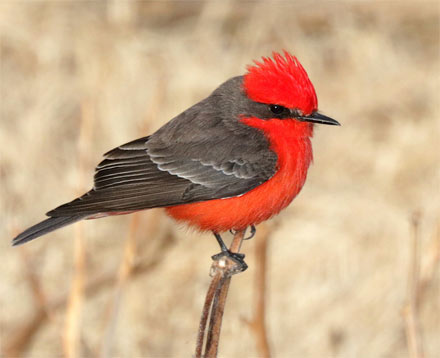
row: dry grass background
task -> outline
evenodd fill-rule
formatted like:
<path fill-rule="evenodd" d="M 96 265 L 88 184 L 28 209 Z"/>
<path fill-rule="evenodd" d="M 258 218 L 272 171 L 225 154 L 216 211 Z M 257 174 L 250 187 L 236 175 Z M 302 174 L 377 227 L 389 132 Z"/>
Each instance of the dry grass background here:
<path fill-rule="evenodd" d="M 149 133 L 206 95 L 227 78 L 244 72 L 251 60 L 284 48 L 297 55 L 315 84 L 322 111 L 342 122 L 343 127 L 318 127 L 314 139 L 315 160 L 305 187 L 293 204 L 269 224 L 267 315 L 270 343 L 274 357 L 394 357 L 415 356 L 407 347 L 405 306 L 416 296 L 415 330 L 426 357 L 440 357 L 439 243 L 440 191 L 439 31 L 440 13 L 438 2 L 298 2 L 113 2 L 0 2 L 1 215 L 0 350 L 6 356 L 41 357 L 69 356 L 90 357 L 180 357 L 193 355 L 199 316 L 209 279 L 210 255 L 219 251 L 213 238 L 177 226 L 159 210 L 121 217 L 90 221 L 56 232 L 20 248 L 10 248 L 10 240 L 16 232 L 42 219 L 45 212 L 90 187 L 93 170 L 104 152 L 124 142 Z M 257 357 L 255 339 L 245 320 L 251 317 L 255 263 L 253 253 L 257 239 L 244 243 L 250 269 L 232 281 L 220 345 L 222 357 Z M 419 212 L 417 243 L 419 250 L 414 251 L 411 216 Z M 412 269 L 413 257 L 419 251 L 420 269 Z M 411 285 L 410 276 L 419 271 L 419 285 Z"/>

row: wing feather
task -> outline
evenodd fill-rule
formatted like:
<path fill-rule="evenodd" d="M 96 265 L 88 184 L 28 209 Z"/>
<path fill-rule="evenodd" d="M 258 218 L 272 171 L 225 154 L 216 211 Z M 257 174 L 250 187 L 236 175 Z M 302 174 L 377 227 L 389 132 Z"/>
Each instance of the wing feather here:
<path fill-rule="evenodd" d="M 50 211 L 48 215 L 53 217 L 131 211 L 159 207 L 163 207 L 242 195 L 266 181 L 276 172 L 277 156 L 269 147 L 268 141 L 259 130 L 242 125 L 234 126 L 197 107 L 207 104 L 202 101 L 168 123 L 151 136 L 138 139 L 120 146 L 106 153 L 96 168 L 93 189 L 81 197 Z"/>

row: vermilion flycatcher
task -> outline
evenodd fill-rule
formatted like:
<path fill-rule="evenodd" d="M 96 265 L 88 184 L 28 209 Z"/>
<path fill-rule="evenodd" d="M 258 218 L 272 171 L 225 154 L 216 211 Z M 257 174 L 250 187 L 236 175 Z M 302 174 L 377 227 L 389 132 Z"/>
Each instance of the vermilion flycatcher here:
<path fill-rule="evenodd" d="M 229 230 L 242 230 L 266 220 L 287 206 L 300 191 L 306 179 L 307 171 L 312 159 L 311 139 L 313 132 L 313 123 L 340 125 L 336 121 L 317 112 L 317 99 L 314 88 L 305 70 L 296 58 L 285 51 L 284 56 L 273 52 L 273 58 L 265 58 L 248 67 L 246 75 L 232 78 L 221 85 L 208 97 L 188 109 L 170 121 L 153 134 L 122 145 L 106 153 L 103 161 L 97 166 L 94 178 L 94 187 L 84 195 L 47 213 L 49 218 L 27 229 L 13 240 L 13 245 L 18 245 L 80 220 L 128 213 L 149 208 L 164 207 L 169 215 L 203 231 L 213 231 L 220 244 L 223 252 L 228 250 L 222 242 L 219 233 Z"/>

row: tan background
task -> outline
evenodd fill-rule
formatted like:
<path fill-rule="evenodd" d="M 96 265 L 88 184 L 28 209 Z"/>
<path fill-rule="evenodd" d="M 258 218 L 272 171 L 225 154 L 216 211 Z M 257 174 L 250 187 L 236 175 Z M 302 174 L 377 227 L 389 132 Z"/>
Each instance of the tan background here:
<path fill-rule="evenodd" d="M 12 235 L 43 218 L 45 212 L 90 188 L 93 169 L 106 150 L 149 133 L 209 93 L 228 77 L 244 73 L 246 64 L 274 50 L 288 49 L 300 59 L 316 87 L 321 111 L 342 122 L 342 127 L 318 127 L 313 141 L 315 161 L 303 192 L 288 209 L 269 223 L 267 310 L 268 331 L 273 357 L 409 357 L 403 310 L 411 292 L 419 296 L 415 333 L 427 357 L 440 357 L 439 242 L 439 154 L 440 119 L 439 106 L 439 7 L 437 2 L 385 2 L 264 3 L 208 2 L 118 2 L 105 5 L 97 2 L 0 2 L 1 215 L 0 220 L 0 349 L 6 356 L 53 357 L 64 354 L 85 357 L 189 357 L 193 352 L 199 316 L 209 277 L 210 255 L 219 251 L 213 238 L 178 227 L 159 210 L 129 216 L 97 220 L 63 229 L 20 248 L 10 248 Z M 245 321 L 252 316 L 255 268 L 254 250 L 258 237 L 244 244 L 250 270 L 234 278 L 226 311 L 220 350 L 222 357 L 257 357 L 255 338 Z M 411 216 L 419 212 L 420 286 L 412 290 L 409 279 L 414 252 Z"/>

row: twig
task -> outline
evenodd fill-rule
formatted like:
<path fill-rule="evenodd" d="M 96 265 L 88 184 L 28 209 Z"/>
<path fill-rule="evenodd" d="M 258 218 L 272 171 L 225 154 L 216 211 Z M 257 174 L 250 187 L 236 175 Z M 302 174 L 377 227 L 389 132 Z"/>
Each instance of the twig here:
<path fill-rule="evenodd" d="M 1 353 L 5 356 L 12 357 L 18 357 L 26 350 L 35 335 L 46 321 L 49 317 L 47 312 L 52 312 L 64 308 L 69 298 L 69 293 L 65 293 L 54 299 L 49 299 L 46 307 L 39 307 L 35 312 L 31 319 L 12 332 L 4 341 L 6 342 Z M 131 280 L 153 270 L 158 264 L 162 262 L 165 254 L 175 240 L 170 234 L 161 240 L 159 245 L 151 255 L 151 259 L 141 257 L 133 263 L 131 274 Z M 90 297 L 95 295 L 105 288 L 114 284 L 116 275 L 114 269 L 102 272 L 91 279 L 84 285 L 84 295 Z"/>
<path fill-rule="evenodd" d="M 4 340 L 4 345 L 0 354 L 1 357 L 21 357 L 23 353 L 28 347 L 32 340 L 32 339 L 43 323 L 49 318 L 47 310 L 40 308 L 36 310 L 32 317 L 22 328 L 18 329 L 12 334 L 10 334 L 8 338 Z"/>
<path fill-rule="evenodd" d="M 76 357 L 81 355 L 79 351 L 81 314 L 84 295 L 85 262 L 85 250 L 84 239 L 82 231 L 83 226 L 82 223 L 78 223 L 75 227 L 74 254 L 74 275 L 71 286 L 71 290 L 67 305 L 66 314 L 65 329 L 63 333 L 63 344 L 64 356 L 68 358 Z"/>
<path fill-rule="evenodd" d="M 218 348 L 222 322 L 223 315 L 231 279 L 229 275 L 228 277 L 223 276 L 220 280 L 218 288 L 214 297 L 213 306 L 212 304 L 211 314 L 207 338 L 206 341 L 206 351 L 205 358 L 213 358 L 217 357 Z"/>
<path fill-rule="evenodd" d="M 42 307 L 46 307 L 47 303 L 47 298 L 42 286 L 36 270 L 34 261 L 30 259 L 26 246 L 19 247 L 19 253 L 21 256 L 22 261 L 24 265 L 26 278 L 31 289 L 34 297 L 34 302 L 36 307 L 38 308 Z"/>
<path fill-rule="evenodd" d="M 195 355 L 197 358 L 202 357 L 203 339 L 204 341 L 206 326 L 210 311 L 211 306 L 216 292 L 219 286 L 219 283 L 221 279 L 221 275 L 215 275 L 212 280 L 210 285 L 208 289 L 204 304 L 200 321 L 198 334 L 196 347 L 196 351 Z"/>
<path fill-rule="evenodd" d="M 412 320 L 414 316 L 426 302 L 426 296 L 429 290 L 436 284 L 436 279 L 435 281 L 437 271 L 440 267 L 440 222 L 437 220 L 437 224 L 434 228 L 431 239 L 427 249 L 419 256 L 423 259 L 420 266 L 420 275 L 418 279 L 418 286 L 416 295 L 417 299 L 415 303 L 415 311 L 411 308 L 409 300 L 411 296 L 410 283 L 408 285 L 408 290 L 407 297 L 403 305 L 401 312 L 403 319 L 403 336 L 400 330 L 393 346 L 389 351 L 393 352 L 401 346 L 402 342 L 402 336 L 406 343 L 408 341 L 410 330 L 407 328 L 415 328 L 416 321 Z M 413 230 L 414 234 L 419 235 L 418 232 L 414 227 L 414 222 L 412 222 Z"/>
<path fill-rule="evenodd" d="M 80 332 L 81 315 L 84 292 L 84 282 L 86 274 L 85 261 L 86 254 L 83 229 L 83 223 L 79 223 L 75 226 L 74 249 L 74 273 L 72 283 L 71 294 L 68 303 L 66 314 L 65 330 L 63 336 L 63 347 L 65 357 L 70 358 L 80 356 L 79 348 L 81 331 Z M 91 140 L 92 135 L 94 116 L 93 107 L 89 100 L 84 100 L 81 105 L 80 128 L 77 151 L 77 165 L 78 171 L 77 188 L 78 194 L 82 194 L 84 190 L 84 181 L 86 169 L 87 155 Z"/>
<path fill-rule="evenodd" d="M 435 228 L 432 237 L 431 243 L 427 252 L 425 264 L 421 268 L 420 272 L 419 285 L 419 291 L 416 304 L 418 308 L 421 304 L 427 291 L 432 284 L 437 271 L 440 265 L 440 222 Z"/>
<path fill-rule="evenodd" d="M 420 282 L 419 283 L 420 269 L 420 246 L 419 233 L 420 213 L 415 213 L 412 218 L 413 236 L 412 261 L 410 271 L 407 301 L 403 310 L 403 315 L 405 323 L 405 330 L 407 343 L 410 357 L 413 358 L 419 358 L 423 357 L 423 350 L 421 338 L 421 334 L 418 319 L 418 305 Z"/>
<path fill-rule="evenodd" d="M 229 257 L 215 258 L 211 268 L 211 276 L 213 277 L 207 293 L 201 317 L 197 339 L 195 358 L 215 358 L 217 356 L 221 327 L 225 304 L 232 275 L 242 271 L 241 266 Z M 245 231 L 239 231 L 235 234 L 229 250 L 234 253 L 238 253 L 245 235 Z M 209 316 L 210 318 L 209 326 L 206 338 L 206 342 L 204 347 L 205 330 Z M 203 345 L 205 353 L 203 355 Z"/>
<path fill-rule="evenodd" d="M 25 327 L 12 336 L 7 347 L 4 350 L 4 356 L 19 357 L 22 351 L 21 347 L 25 346 L 26 347 L 32 336 L 37 326 L 44 317 L 51 318 L 53 313 L 48 311 L 47 299 L 36 270 L 34 262 L 29 256 L 26 247 L 22 245 L 19 250 L 25 270 L 25 275 L 28 283 L 32 291 L 34 298 L 35 309 L 36 313 L 31 320 L 30 324 Z M 15 231 L 17 232 L 10 236 L 15 236 L 20 231 Z"/>
<path fill-rule="evenodd" d="M 101 348 L 101 357 L 111 357 L 112 344 L 114 341 L 113 337 L 115 332 L 119 310 L 121 304 L 124 288 L 128 281 L 132 272 L 134 259 L 136 250 L 136 232 L 138 228 L 139 220 L 139 214 L 135 213 L 132 217 L 129 232 L 127 237 L 123 257 L 119 269 L 117 282 L 115 286 L 113 297 L 110 308 L 109 307 L 105 333 Z"/>
<path fill-rule="evenodd" d="M 266 224 L 264 224 L 259 226 L 259 234 L 255 242 L 255 260 L 256 264 L 254 298 L 255 296 L 254 305 L 254 312 L 251 320 L 246 320 L 247 325 L 248 324 L 255 336 L 258 355 L 258 357 L 267 358 L 271 357 L 265 320 L 266 294 L 266 282 L 267 260 L 267 254 L 269 231 Z"/>

